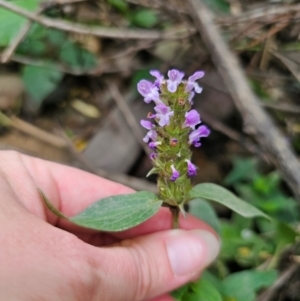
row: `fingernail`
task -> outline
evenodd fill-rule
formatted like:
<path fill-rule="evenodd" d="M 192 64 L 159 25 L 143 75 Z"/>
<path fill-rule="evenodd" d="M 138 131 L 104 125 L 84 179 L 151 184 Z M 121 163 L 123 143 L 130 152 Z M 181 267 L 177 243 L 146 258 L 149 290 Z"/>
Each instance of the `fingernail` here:
<path fill-rule="evenodd" d="M 166 240 L 167 251 L 171 267 L 175 275 L 181 276 L 199 271 L 207 266 L 215 260 L 219 252 L 220 248 L 220 243 L 216 237 L 211 233 L 207 231 L 203 230 L 190 230 L 192 231 L 176 230 L 171 237 Z"/>

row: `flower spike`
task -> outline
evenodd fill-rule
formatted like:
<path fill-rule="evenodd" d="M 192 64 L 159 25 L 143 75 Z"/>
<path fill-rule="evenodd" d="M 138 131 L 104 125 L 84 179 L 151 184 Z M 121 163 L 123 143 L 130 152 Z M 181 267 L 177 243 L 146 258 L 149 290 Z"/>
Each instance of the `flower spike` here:
<path fill-rule="evenodd" d="M 204 71 L 197 71 L 186 80 L 184 78 L 184 73 L 175 69 L 168 70 L 168 78 L 164 79 L 163 75 L 158 70 L 153 70 L 149 73 L 155 78 L 153 83 L 147 80 L 141 80 L 138 84 L 138 90 L 143 97 L 146 103 L 155 102 L 154 112 L 149 113 L 146 119 L 141 120 L 141 126 L 148 130 L 146 136 L 142 139 L 153 151 L 150 156 L 154 166 L 148 174 L 158 174 L 158 186 L 159 196 L 163 201 L 171 206 L 176 206 L 184 211 L 184 205 L 188 198 L 188 194 L 191 188 L 191 178 L 197 174 L 197 167 L 191 161 L 191 156 L 190 145 L 198 147 L 201 145 L 202 139 L 210 134 L 210 130 L 205 125 L 201 125 L 201 121 L 200 114 L 194 109 L 192 109 L 193 99 L 196 93 L 200 93 L 203 89 L 195 82 L 204 76 Z"/>

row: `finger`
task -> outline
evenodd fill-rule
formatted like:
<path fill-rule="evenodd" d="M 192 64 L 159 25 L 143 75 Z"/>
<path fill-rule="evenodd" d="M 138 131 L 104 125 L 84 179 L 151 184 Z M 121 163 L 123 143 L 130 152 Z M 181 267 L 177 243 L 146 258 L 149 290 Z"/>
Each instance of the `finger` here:
<path fill-rule="evenodd" d="M 82 240 L 92 245 L 100 247 L 109 245 L 117 242 L 124 239 L 128 239 L 143 235 L 171 229 L 172 227 L 172 214 L 168 208 L 162 207 L 158 213 L 142 224 L 130 229 L 121 232 L 111 233 L 107 233 L 94 231 L 93 234 L 84 232 L 81 230 L 75 231 L 75 234 Z M 186 217 L 180 214 L 179 228 L 185 230 L 200 229 L 212 232 L 216 237 L 218 236 L 211 227 L 202 221 L 191 215 L 187 213 Z M 64 229 L 69 228 L 65 224 Z"/>
<path fill-rule="evenodd" d="M 108 245 L 119 240 L 126 239 L 134 238 L 134 237 L 148 234 L 160 231 L 168 230 L 172 228 L 172 214 L 168 208 L 162 207 L 155 215 L 140 225 L 127 230 L 121 232 L 111 233 L 109 235 L 105 235 L 105 233 L 100 233 L 97 231 L 91 231 L 87 235 L 87 230 L 82 228 L 76 228 L 72 225 L 63 220 L 61 221 L 60 225 L 63 229 L 72 230 L 78 237 L 86 242 L 95 246 L 101 246 Z M 179 228 L 187 230 L 197 229 L 201 229 L 209 231 L 213 233 L 218 236 L 212 228 L 204 222 L 187 213 L 185 218 L 181 213 L 179 220 Z"/>
<path fill-rule="evenodd" d="M 175 299 L 168 294 L 163 294 L 165 295 L 162 295 L 153 299 L 147 301 L 175 301 Z"/>
<path fill-rule="evenodd" d="M 155 233 L 124 241 L 113 247 L 100 249 L 89 246 L 88 253 L 95 263 L 95 268 L 98 272 L 98 280 L 99 286 L 96 296 L 105 300 L 123 301 L 128 300 L 132 301 L 137 300 L 148 300 L 157 296 L 162 295 L 180 286 L 189 281 L 197 275 L 215 259 L 219 250 L 219 240 L 210 232 L 202 230 L 173 230 Z M 114 289 L 118 286 L 118 290 Z"/>
<path fill-rule="evenodd" d="M 70 167 L 13 152 L 3 152 L 2 156 L 4 156 L 3 165 L 6 161 L 8 172 L 11 175 L 12 181 L 16 191 L 22 191 L 24 196 L 23 202 L 27 202 L 29 209 L 38 215 L 40 211 L 44 211 L 44 206 L 42 202 L 37 203 L 43 208 L 36 211 L 37 201 L 35 204 L 29 203 L 40 198 L 37 191 L 37 187 L 41 188 L 52 203 L 58 208 L 67 216 L 72 216 L 77 214 L 95 201 L 108 196 L 116 194 L 125 194 L 133 192 L 132 189 L 120 184 L 104 179 L 92 174 Z M 161 208 L 157 214 L 141 225 L 127 231 L 121 232 L 117 237 L 122 239 L 169 229 L 171 226 L 171 216 L 170 211 L 166 208 Z M 180 216 L 180 227 L 184 229 L 209 229 L 212 231 L 209 226 L 188 214 L 186 219 Z M 92 233 L 96 232 L 77 227 L 64 220 L 59 220 L 60 227 L 69 231 L 74 231 Z M 57 225 L 58 219 L 52 215 L 50 219 L 48 215 L 48 221 Z M 25 172 L 19 169 L 22 164 L 25 166 Z M 33 182 L 29 183 L 29 176 Z M 28 183 L 24 183 L 26 179 Z M 93 240 L 97 240 L 94 236 Z"/>
<path fill-rule="evenodd" d="M 168 230 L 172 228 L 172 215 L 170 209 L 165 207 L 162 207 L 157 214 L 152 217 L 146 221 L 140 226 L 139 226 L 114 234 L 119 238 L 123 239 L 136 237 L 136 236 L 148 234 L 160 231 Z M 201 229 L 213 232 L 215 231 L 208 225 L 206 223 L 187 213 L 185 218 L 181 213 L 179 219 L 179 228 L 187 230 L 197 229 Z"/>

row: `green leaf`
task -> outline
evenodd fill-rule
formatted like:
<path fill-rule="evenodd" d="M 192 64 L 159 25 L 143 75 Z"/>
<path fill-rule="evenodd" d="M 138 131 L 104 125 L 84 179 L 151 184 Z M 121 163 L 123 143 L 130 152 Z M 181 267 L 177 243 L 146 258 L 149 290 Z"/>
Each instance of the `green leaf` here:
<path fill-rule="evenodd" d="M 84 49 L 81 48 L 74 43 L 73 43 L 69 41 L 65 43 L 64 44 L 60 53 L 60 59 L 72 67 L 76 69 L 82 69 L 86 70 L 95 66 L 96 64 L 96 59 L 94 55 L 88 51 Z"/>
<path fill-rule="evenodd" d="M 31 96 L 37 105 L 40 105 L 45 98 L 52 92 L 53 92 L 61 80 L 63 76 L 61 72 L 40 67 L 32 66 L 25 66 L 22 70 L 22 78 L 24 82 L 27 91 Z"/>
<path fill-rule="evenodd" d="M 204 2 L 214 10 L 217 11 L 225 13 L 229 13 L 230 11 L 230 7 L 228 3 L 224 0 L 204 0 Z"/>
<path fill-rule="evenodd" d="M 189 288 L 189 284 L 187 284 L 179 288 L 171 293 L 172 297 L 176 300 L 179 301 L 183 300 L 183 298 L 185 294 L 188 290 Z"/>
<path fill-rule="evenodd" d="M 221 295 L 219 291 L 219 287 L 223 284 L 213 275 L 209 274 L 209 272 L 204 272 L 200 279 L 195 282 L 187 284 L 178 289 L 172 293 L 172 297 L 176 300 L 181 301 L 222 301 Z"/>
<path fill-rule="evenodd" d="M 108 0 L 108 3 L 115 7 L 116 8 L 123 12 L 127 12 L 128 8 L 128 3 L 124 0 Z"/>
<path fill-rule="evenodd" d="M 225 177 L 224 183 L 227 185 L 231 185 L 237 182 L 244 180 L 252 180 L 258 175 L 256 166 L 257 164 L 257 160 L 255 159 L 235 158 L 233 161 L 233 168 L 229 174 Z"/>
<path fill-rule="evenodd" d="M 264 287 L 268 287 L 275 281 L 277 277 L 277 273 L 275 270 L 263 271 L 248 270 L 245 271 L 234 273 L 225 278 L 223 282 L 223 293 L 226 299 L 240 301 L 254 301 L 256 297 L 256 291 Z"/>
<path fill-rule="evenodd" d="M 202 220 L 208 224 L 218 233 L 220 233 L 220 226 L 218 218 L 213 207 L 206 201 L 200 198 L 196 198 L 198 199 L 191 200 L 188 204 L 189 208 L 189 213 L 190 213 Z"/>
<path fill-rule="evenodd" d="M 46 205 L 53 213 L 62 218 L 65 218 L 77 225 L 92 229 L 111 232 L 122 231 L 138 225 L 145 221 L 155 214 L 160 208 L 162 203 L 155 194 L 145 191 L 138 192 L 131 194 L 113 196 L 104 198 L 94 203 L 77 215 L 72 217 L 67 217 L 52 205 L 50 201 L 46 197 L 40 190 L 40 192 Z"/>
<path fill-rule="evenodd" d="M 22 26 L 27 22 L 27 19 L 12 12 L 4 8 L 0 8 L 0 22 L 1 26 L 0 35 L 0 46 L 5 46 L 9 45 L 9 44 L 14 37 L 16 35 L 17 35 Z M 34 11 L 38 8 L 39 4 L 39 3 L 44 0 L 13 0 L 13 4 L 30 11 Z"/>
<path fill-rule="evenodd" d="M 195 186 L 191 190 L 189 194 L 191 198 L 203 198 L 208 200 L 217 202 L 227 207 L 245 217 L 251 218 L 254 217 L 264 217 L 270 219 L 268 216 L 258 209 L 249 204 L 242 200 L 226 189 L 222 187 L 212 183 L 202 183 L 204 184 L 199 184 Z"/>
<path fill-rule="evenodd" d="M 142 27 L 149 28 L 153 27 L 157 24 L 158 20 L 157 15 L 154 11 L 146 9 L 142 9 L 144 10 L 140 10 L 134 14 L 132 21 L 135 24 Z"/>
<path fill-rule="evenodd" d="M 217 289 L 213 286 L 213 284 L 208 281 L 208 280 L 200 278 L 201 279 L 196 282 L 191 284 L 191 288 L 197 295 L 197 301 L 222 301 L 222 298 L 220 294 Z"/>

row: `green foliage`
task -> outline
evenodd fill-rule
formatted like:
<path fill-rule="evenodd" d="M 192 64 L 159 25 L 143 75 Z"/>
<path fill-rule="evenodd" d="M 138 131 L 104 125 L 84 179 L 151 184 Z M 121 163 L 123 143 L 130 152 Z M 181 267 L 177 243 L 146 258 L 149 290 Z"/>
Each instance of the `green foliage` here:
<path fill-rule="evenodd" d="M 265 271 L 246 270 L 241 272 L 234 273 L 230 275 L 223 280 L 222 285 L 223 295 L 225 300 L 248 301 L 254 301 L 256 297 L 256 292 L 261 288 L 269 286 L 275 281 L 277 276 L 277 272 L 273 270 Z"/>
<path fill-rule="evenodd" d="M 128 10 L 128 3 L 124 0 L 108 0 L 109 5 L 110 4 L 116 8 L 123 12 L 127 12 Z"/>
<path fill-rule="evenodd" d="M 75 71 L 85 71 L 96 66 L 96 57 L 91 53 L 85 49 L 78 43 L 72 41 L 67 33 L 56 30 L 46 28 L 37 24 L 33 24 L 24 41 L 19 46 L 16 53 L 32 58 L 38 62 L 36 66 L 26 66 L 22 68 L 22 77 L 27 91 L 34 102 L 31 106 L 35 108 L 39 107 L 44 99 L 52 92 L 56 89 L 63 76 L 62 71 L 55 71 L 56 67 L 61 64 L 60 70 L 65 67 Z M 0 46 L 5 47 L 9 45 L 12 40 L 16 36 L 27 21 L 26 19 L 5 9 L 0 8 L 0 22 L 1 26 L 0 37 Z M 36 11 L 39 5 L 42 0 L 17 0 L 13 3 L 29 11 Z"/>
<path fill-rule="evenodd" d="M 88 70 L 96 66 L 96 59 L 95 55 L 83 48 L 80 44 L 75 42 L 70 39 L 67 33 L 52 29 L 46 29 L 40 25 L 34 24 L 24 42 L 18 47 L 18 53 L 31 56 L 38 57 L 41 59 L 47 58 L 47 60 L 59 63 L 75 71 L 77 70 L 84 71 Z"/>
<path fill-rule="evenodd" d="M 261 209 L 269 215 L 278 220 L 284 222 L 292 223 L 300 220 L 299 208 L 298 204 L 293 198 L 286 195 L 281 188 L 281 180 L 279 174 L 276 172 L 272 172 L 266 175 L 260 175 L 257 168 L 254 160 L 252 160 L 252 164 L 247 158 L 246 160 L 240 159 L 235 159 L 233 169 L 229 174 L 225 180 L 225 183 L 232 185 L 235 190 L 244 199 L 255 206 Z M 272 230 L 270 223 L 266 224 L 265 222 L 260 221 L 261 229 L 263 231 Z M 249 168 L 241 168 L 244 163 Z"/>
<path fill-rule="evenodd" d="M 271 223 L 264 219 L 249 219 L 233 212 L 230 218 L 217 220 L 219 225 L 222 247 L 218 260 L 211 269 L 203 274 L 201 279 L 203 286 L 200 290 L 205 291 L 212 285 L 224 301 L 253 301 L 257 298 L 257 294 L 260 290 L 273 284 L 277 277 L 278 272 L 274 269 L 284 249 L 295 243 L 300 234 L 293 227 L 299 223 L 299 212 L 297 202 L 285 194 L 281 186 L 281 181 L 278 173 L 272 172 L 264 175 L 259 172 L 257 160 L 236 158 L 233 163 L 233 168 L 226 178 L 225 183 L 230 186 L 244 199 L 250 203 L 261 208 L 274 219 Z M 195 291 L 195 283 L 191 283 L 174 292 L 174 299 L 182 301 L 201 300 L 201 291 Z M 198 208 L 197 203 L 201 200 L 193 200 L 190 207 L 192 213 L 205 220 L 210 219 L 206 217 L 206 208 L 201 209 L 202 203 Z M 203 198 L 212 199 L 212 189 L 208 192 L 201 192 Z M 232 264 L 235 270 L 241 270 L 232 273 Z M 220 300 L 218 296 L 212 300 Z"/>
<path fill-rule="evenodd" d="M 277 272 L 274 270 L 263 271 L 253 270 L 247 270 L 245 271 L 233 273 L 223 279 L 218 278 L 209 272 L 205 272 L 198 281 L 188 284 L 173 292 L 172 295 L 177 301 L 247 301 L 254 301 L 257 295 L 257 292 L 262 288 L 267 287 L 273 284 L 277 277 Z"/>
<path fill-rule="evenodd" d="M 96 64 L 96 60 L 95 56 L 86 50 L 85 49 L 81 49 L 74 43 L 70 41 L 66 41 L 68 42 L 64 43 L 61 49 L 60 54 L 60 59 L 65 63 L 75 69 L 83 70 L 87 70 L 95 66 Z"/>
<path fill-rule="evenodd" d="M 92 229 L 111 232 L 122 231 L 140 224 L 155 214 L 161 206 L 162 202 L 158 200 L 158 198 L 154 193 L 143 191 L 131 194 L 123 195 L 117 195 L 104 198 L 94 203 L 77 215 L 69 218 L 55 208 L 42 192 L 40 191 L 43 199 L 48 208 L 55 214 L 61 218 L 65 218 L 77 225 Z"/>
<path fill-rule="evenodd" d="M 264 217 L 268 219 L 270 218 L 261 211 L 237 197 L 229 191 L 222 187 L 215 184 L 209 183 L 202 183 L 194 186 L 190 192 L 190 198 L 202 198 L 213 201 L 217 202 L 227 207 L 241 215 L 248 218 L 255 217 Z"/>
<path fill-rule="evenodd" d="M 190 284 L 186 285 L 179 289 L 173 292 L 172 295 L 175 299 L 175 300 L 182 301 L 222 301 L 222 297 L 218 290 L 216 288 L 214 284 L 209 281 L 205 275 L 202 278 L 197 281 Z"/>
<path fill-rule="evenodd" d="M 39 67 L 31 66 L 25 66 L 22 70 L 22 77 L 27 91 L 31 96 L 35 103 L 39 106 L 44 99 L 52 92 L 53 92 L 61 80 L 63 76 L 61 72 L 49 69 Z M 48 66 L 51 67 L 51 65 Z"/>
<path fill-rule="evenodd" d="M 218 12 L 229 13 L 230 11 L 230 7 L 227 1 L 223 0 L 204 0 L 204 2 L 214 10 Z"/>
<path fill-rule="evenodd" d="M 157 23 L 158 21 L 157 14 L 152 10 L 146 9 L 142 9 L 144 10 L 140 10 L 134 13 L 132 20 L 133 24 L 137 25 L 138 26 L 146 28 L 150 28 L 154 27 Z"/>
<path fill-rule="evenodd" d="M 0 9 L 0 22 L 1 26 L 0 37 L 0 46 L 5 46 L 9 45 L 9 44 L 14 37 L 16 35 L 17 35 L 22 26 L 27 22 L 27 19 L 16 14 L 11 12 L 8 10 L 1 8 Z M 21 7 L 27 10 L 31 11 L 35 11 L 38 7 L 40 2 L 44 1 L 42 0 L 14 0 L 13 4 Z"/>
<path fill-rule="evenodd" d="M 190 213 L 202 220 L 208 224 L 218 233 L 220 233 L 220 226 L 218 218 L 213 207 L 206 201 L 198 198 L 193 200 L 188 203 L 189 207 L 189 213 Z"/>

